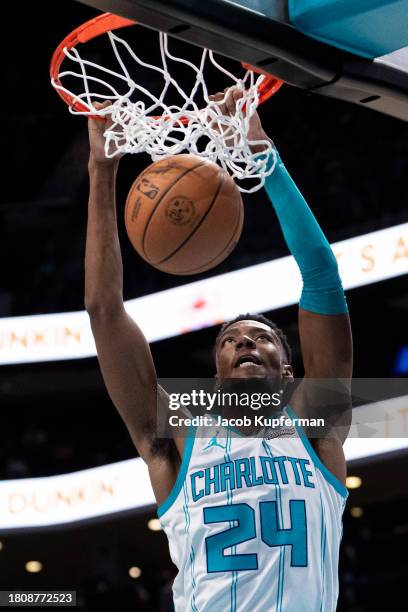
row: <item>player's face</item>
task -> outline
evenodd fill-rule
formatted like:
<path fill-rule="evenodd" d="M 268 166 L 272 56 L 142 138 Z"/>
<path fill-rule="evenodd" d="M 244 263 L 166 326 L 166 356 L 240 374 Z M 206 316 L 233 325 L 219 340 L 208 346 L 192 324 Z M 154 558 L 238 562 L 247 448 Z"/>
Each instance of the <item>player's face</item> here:
<path fill-rule="evenodd" d="M 248 320 L 249 321 L 240 321 L 227 328 L 219 340 L 216 349 L 217 375 L 218 379 L 243 378 L 280 378 L 285 375 L 285 368 L 291 367 L 285 365 L 284 351 L 280 339 L 270 327 L 260 322 Z"/>

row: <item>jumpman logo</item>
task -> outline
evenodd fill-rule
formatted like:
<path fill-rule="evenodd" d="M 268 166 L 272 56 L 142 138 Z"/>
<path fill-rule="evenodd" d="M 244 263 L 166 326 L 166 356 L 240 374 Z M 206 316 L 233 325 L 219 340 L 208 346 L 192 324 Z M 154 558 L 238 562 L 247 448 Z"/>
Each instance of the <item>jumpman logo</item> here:
<path fill-rule="evenodd" d="M 219 430 L 217 430 L 217 431 L 213 437 L 211 438 L 206 447 L 204 447 L 204 451 L 210 448 L 217 446 L 223 449 L 224 450 L 226 449 L 226 445 L 221 444 L 217 441 L 217 437 L 219 433 Z"/>

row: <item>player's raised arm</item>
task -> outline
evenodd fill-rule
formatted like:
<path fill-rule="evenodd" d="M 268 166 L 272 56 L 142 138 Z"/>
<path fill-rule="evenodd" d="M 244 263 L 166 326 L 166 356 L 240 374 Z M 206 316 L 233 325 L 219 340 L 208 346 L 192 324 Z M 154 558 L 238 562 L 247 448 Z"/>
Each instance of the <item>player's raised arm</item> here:
<path fill-rule="evenodd" d="M 352 373 L 352 342 L 351 329 L 347 306 L 335 256 L 326 238 L 309 207 L 279 157 L 274 173 L 266 179 L 265 188 L 271 200 L 280 223 L 287 244 L 299 267 L 302 276 L 303 284 L 299 305 L 299 332 L 306 379 L 332 379 L 340 404 L 336 408 L 335 422 L 339 416 L 342 427 L 335 429 L 342 443 L 348 431 L 349 407 L 348 389 Z M 315 404 L 318 409 L 319 398 L 316 393 L 318 386 L 311 384 L 306 381 L 303 385 L 304 401 Z M 296 399 L 301 404 L 299 392 Z M 344 407 L 340 406 L 344 400 Z"/>
<path fill-rule="evenodd" d="M 157 382 L 155 369 L 149 346 L 141 330 L 125 311 L 122 292 L 123 278 L 122 261 L 117 226 L 115 198 L 115 182 L 119 159 L 106 159 L 104 151 L 104 134 L 106 122 L 89 119 L 90 158 L 89 163 L 90 190 L 85 262 L 85 306 L 89 315 L 103 377 L 110 396 L 126 425 L 139 454 L 149 463 L 151 456 L 152 443 L 155 437 L 156 419 L 156 396 Z"/>
<path fill-rule="evenodd" d="M 347 437 L 351 418 L 350 383 L 352 372 L 352 339 L 349 315 L 336 260 L 329 244 L 310 209 L 278 156 L 278 162 L 274 172 L 266 181 L 265 186 L 279 220 L 286 242 L 299 267 L 303 282 L 299 306 L 299 333 L 305 373 L 305 378 L 291 399 L 291 403 L 298 414 L 310 417 L 324 417 L 326 427 L 317 437 L 313 432 L 311 442 L 322 462 L 339 481 L 346 482 L 346 464 L 342 445 Z M 331 379 L 327 383 L 318 379 Z"/>
<path fill-rule="evenodd" d="M 302 276 L 303 284 L 299 305 L 299 329 L 305 373 L 307 377 L 322 378 L 328 377 L 350 379 L 352 372 L 352 344 L 350 323 L 347 306 L 335 256 L 315 217 L 278 156 L 278 160 L 274 173 L 266 179 L 265 188 L 271 200 L 278 218 L 287 244 L 299 267 Z"/>
<path fill-rule="evenodd" d="M 341 382 L 338 389 L 343 388 L 344 410 L 349 412 L 348 394 L 347 392 L 352 374 L 352 341 L 351 328 L 347 305 L 338 269 L 338 264 L 330 246 L 314 215 L 277 154 L 277 162 L 274 172 L 266 178 L 265 188 L 276 212 L 287 246 L 294 257 L 301 273 L 303 284 L 299 305 L 299 332 L 306 379 L 331 379 Z M 256 141 L 267 138 L 257 115 L 252 120 L 250 138 Z M 342 443 L 347 432 L 347 425 L 338 430 Z M 303 388 L 308 396 L 308 389 L 313 389 L 313 385 L 304 384 Z M 296 393 L 296 400 L 301 406 L 300 393 Z M 312 391 L 311 401 L 316 402 L 316 397 Z"/>
<path fill-rule="evenodd" d="M 294 257 L 302 275 L 303 285 L 299 306 L 299 328 L 305 373 L 307 377 L 321 378 L 330 377 L 349 379 L 352 373 L 352 346 L 351 329 L 347 307 L 336 259 L 327 240 L 311 210 L 277 154 L 277 162 L 274 172 L 266 178 L 265 188 L 276 212 L 286 242 L 290 251 Z M 264 131 L 258 115 L 256 111 L 251 118 L 248 136 L 249 141 L 272 141 Z M 221 109 L 224 114 L 234 113 L 236 102 L 242 95 L 238 88 L 231 88 Z M 261 154 L 265 146 L 261 144 L 251 145 L 252 152 Z M 211 97 L 215 100 L 221 100 L 224 96 L 225 91 Z"/>
<path fill-rule="evenodd" d="M 306 379 L 316 379 L 329 378 L 339 380 L 348 388 L 352 373 L 352 342 L 351 329 L 347 306 L 335 256 L 314 215 L 277 154 L 277 162 L 274 172 L 266 178 L 265 187 L 278 218 L 286 242 L 301 272 L 303 283 L 299 306 L 299 332 Z M 263 129 L 258 113 L 254 113 L 251 119 L 248 137 L 250 141 L 270 140 Z M 226 100 L 224 112 L 233 112 L 237 100 L 242 94 L 236 89 L 232 89 Z M 253 145 L 253 153 L 262 153 L 262 145 Z M 342 427 L 341 440 L 343 441 L 348 427 Z M 347 392 L 345 397 L 345 410 L 349 409 Z M 216 94 L 215 99 L 220 98 L 224 94 Z M 296 399 L 299 404 L 300 392 Z"/>

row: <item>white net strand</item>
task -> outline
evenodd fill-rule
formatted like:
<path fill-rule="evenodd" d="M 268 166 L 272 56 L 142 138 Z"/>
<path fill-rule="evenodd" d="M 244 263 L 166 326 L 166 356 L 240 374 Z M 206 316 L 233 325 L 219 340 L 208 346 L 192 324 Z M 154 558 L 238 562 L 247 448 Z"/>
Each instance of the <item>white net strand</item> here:
<path fill-rule="evenodd" d="M 259 101 L 259 87 L 265 77 L 248 70 L 242 78 L 238 78 L 220 64 L 215 58 L 213 52 L 203 48 L 199 66 L 170 52 L 168 38 L 164 33 L 159 33 L 161 67 L 143 61 L 126 41 L 112 32 L 107 32 L 114 56 L 122 72 L 110 69 L 81 57 L 78 49 L 64 49 L 65 57 L 78 66 L 78 71 L 68 70 L 58 73 L 59 81 L 68 77 L 82 83 L 83 92 L 78 94 L 53 81 L 53 86 L 73 97 L 74 102 L 81 102 L 88 110 L 69 109 L 75 115 L 111 116 L 112 125 L 105 131 L 105 154 L 109 157 L 130 153 L 147 152 L 154 161 L 186 150 L 221 165 L 237 182 L 239 189 L 243 192 L 251 193 L 262 187 L 266 177 L 273 172 L 277 161 L 275 150 L 269 141 L 248 141 L 248 133 L 251 117 L 256 111 Z M 232 82 L 230 86 L 238 87 L 242 92 L 242 97 L 237 101 L 234 114 L 224 115 L 221 110 L 228 93 L 219 101 L 210 100 L 204 76 L 205 65 L 207 60 Z M 124 53 L 136 64 L 159 74 L 164 84 L 158 97 L 132 78 L 126 66 Z M 193 72 L 193 83 L 188 94 L 170 73 L 169 62 L 179 63 Z M 173 87 L 181 99 L 181 103 L 166 104 L 166 97 Z M 96 109 L 93 102 L 108 100 L 112 102 L 105 109 Z M 262 155 L 253 153 L 250 148 L 255 145 L 263 145 Z M 244 188 L 241 183 L 250 179 L 256 183 L 250 188 Z M 131 97 L 142 93 L 148 103 L 140 99 L 133 102 Z M 199 94 L 205 103 L 201 109 L 198 105 L 197 98 Z M 109 76 L 115 83 L 116 87 L 104 79 Z M 124 88 L 122 92 L 118 90 L 120 84 Z M 97 85 L 101 90 L 95 91 Z"/>

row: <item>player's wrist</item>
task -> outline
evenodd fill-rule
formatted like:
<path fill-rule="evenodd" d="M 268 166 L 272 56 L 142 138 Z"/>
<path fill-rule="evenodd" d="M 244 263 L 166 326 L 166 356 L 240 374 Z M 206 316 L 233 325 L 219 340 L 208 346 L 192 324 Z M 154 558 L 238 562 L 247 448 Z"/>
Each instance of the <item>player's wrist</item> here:
<path fill-rule="evenodd" d="M 251 152 L 254 154 L 258 154 L 267 153 L 269 150 L 269 142 L 274 148 L 275 146 L 271 138 L 268 137 L 264 131 L 263 133 L 251 138 L 251 140 L 262 141 L 250 146 Z"/>

